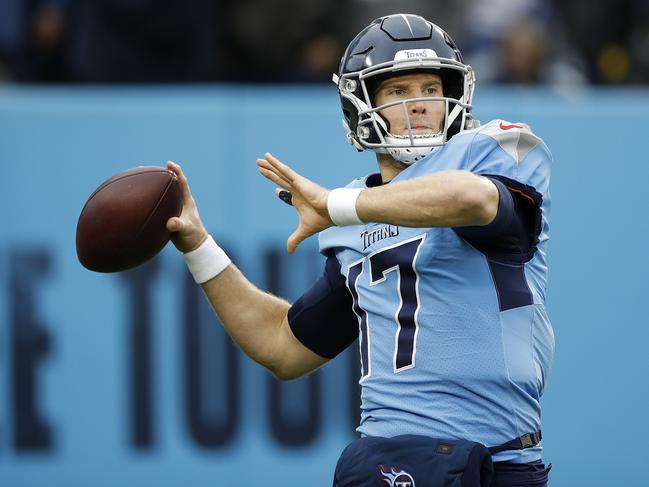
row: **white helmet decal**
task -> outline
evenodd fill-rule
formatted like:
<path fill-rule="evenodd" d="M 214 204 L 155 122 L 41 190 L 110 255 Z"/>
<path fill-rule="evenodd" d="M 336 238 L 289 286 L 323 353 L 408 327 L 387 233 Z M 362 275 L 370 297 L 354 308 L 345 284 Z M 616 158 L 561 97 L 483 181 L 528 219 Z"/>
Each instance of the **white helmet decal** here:
<path fill-rule="evenodd" d="M 401 50 L 397 52 L 394 57 L 394 61 L 407 61 L 415 59 L 432 59 L 438 57 L 435 51 L 431 49 L 412 49 L 410 50 Z"/>

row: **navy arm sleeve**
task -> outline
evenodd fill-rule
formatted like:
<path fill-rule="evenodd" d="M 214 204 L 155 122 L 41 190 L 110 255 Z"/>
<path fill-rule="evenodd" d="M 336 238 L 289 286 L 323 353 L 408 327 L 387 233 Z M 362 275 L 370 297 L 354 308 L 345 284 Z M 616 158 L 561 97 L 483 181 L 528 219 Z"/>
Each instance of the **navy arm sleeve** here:
<path fill-rule="evenodd" d="M 326 262 L 324 273 L 309 290 L 300 297 L 291 307 L 288 312 L 288 321 L 294 336 L 305 346 L 315 353 L 326 358 L 333 358 L 350 345 L 358 336 L 358 322 L 352 308 L 352 297 L 340 272 L 340 265 L 335 256 L 329 256 Z"/>
<path fill-rule="evenodd" d="M 535 252 L 541 229 L 541 213 L 542 195 L 532 187 L 502 176 L 492 175 L 486 175 L 495 185 L 499 192 L 499 203 L 496 217 L 490 224 L 483 226 L 458 227 L 454 229 L 456 233 L 492 260 L 508 263 L 520 264 L 531 260 Z"/>

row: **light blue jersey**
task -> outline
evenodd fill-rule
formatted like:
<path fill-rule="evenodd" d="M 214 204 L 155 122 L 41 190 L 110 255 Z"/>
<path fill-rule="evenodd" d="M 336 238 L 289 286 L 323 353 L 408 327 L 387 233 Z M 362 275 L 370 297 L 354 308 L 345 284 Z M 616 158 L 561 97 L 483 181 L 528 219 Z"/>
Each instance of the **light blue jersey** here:
<path fill-rule="evenodd" d="M 541 429 L 540 400 L 553 358 L 554 337 L 544 304 L 547 274 L 546 255 L 550 198 L 548 190 L 551 156 L 545 144 L 524 125 L 495 120 L 477 129 L 461 132 L 432 154 L 401 172 L 393 181 L 401 181 L 446 170 L 466 170 L 477 174 L 499 176 L 533 189 L 542 196 L 537 249 L 530 261 L 507 265 L 483 253 L 451 228 L 412 228 L 370 223 L 365 225 L 329 228 L 318 236 L 322 253 L 334 253 L 353 299 L 354 310 L 360 326 L 362 409 L 358 431 L 365 436 L 390 436 L 413 434 L 452 439 L 470 439 L 492 447 Z M 495 461 L 530 462 L 541 458 L 541 444 L 533 448 L 503 452 L 494 456 Z M 347 187 L 366 187 L 366 177 L 351 182 Z M 525 196 L 517 185 L 508 188 Z"/>

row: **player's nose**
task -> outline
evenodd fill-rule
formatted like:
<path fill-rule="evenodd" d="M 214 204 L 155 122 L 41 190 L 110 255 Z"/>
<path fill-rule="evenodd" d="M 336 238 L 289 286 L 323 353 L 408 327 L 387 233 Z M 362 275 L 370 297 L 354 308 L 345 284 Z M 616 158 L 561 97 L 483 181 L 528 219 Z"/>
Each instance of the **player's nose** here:
<path fill-rule="evenodd" d="M 414 102 L 410 102 L 410 108 L 409 110 L 411 114 L 424 114 L 426 111 L 426 107 L 424 102 L 422 101 L 412 101 Z"/>
<path fill-rule="evenodd" d="M 415 100 L 409 103 L 409 110 L 411 114 L 422 114 L 426 112 L 425 102 L 422 101 L 421 98 L 426 96 L 423 90 L 419 86 L 411 88 L 412 96 Z"/>

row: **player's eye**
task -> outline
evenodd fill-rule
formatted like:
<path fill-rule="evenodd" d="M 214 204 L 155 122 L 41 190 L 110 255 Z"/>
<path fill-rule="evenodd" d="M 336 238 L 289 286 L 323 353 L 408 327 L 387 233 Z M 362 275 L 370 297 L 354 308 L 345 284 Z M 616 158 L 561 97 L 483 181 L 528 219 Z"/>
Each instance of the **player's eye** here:
<path fill-rule="evenodd" d="M 440 91 L 440 87 L 436 85 L 432 86 L 430 86 L 426 89 L 426 93 L 432 95 L 438 94 Z"/>
<path fill-rule="evenodd" d="M 404 89 L 400 88 L 391 88 L 388 90 L 388 94 L 394 96 L 402 96 L 406 93 Z"/>

